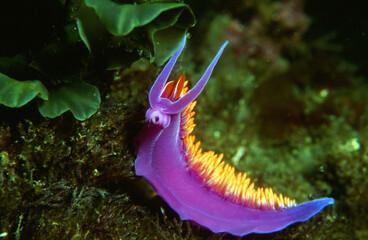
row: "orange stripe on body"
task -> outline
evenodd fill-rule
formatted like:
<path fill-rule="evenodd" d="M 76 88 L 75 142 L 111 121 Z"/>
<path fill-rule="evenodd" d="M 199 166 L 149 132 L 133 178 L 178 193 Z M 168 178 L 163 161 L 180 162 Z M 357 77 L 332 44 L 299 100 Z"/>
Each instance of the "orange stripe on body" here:
<path fill-rule="evenodd" d="M 221 196 L 234 202 L 240 204 L 250 207 L 260 209 L 280 209 L 297 205 L 295 201 L 281 194 L 275 192 L 270 188 L 260 188 L 256 187 L 249 177 L 244 173 L 238 171 L 232 166 L 223 160 L 223 154 L 218 154 L 212 151 L 202 151 L 200 141 L 196 141 L 195 137 L 192 133 L 195 127 L 195 123 L 194 118 L 195 114 L 194 109 L 196 102 L 194 101 L 181 113 L 181 137 L 183 140 L 188 168 L 196 173 L 210 189 Z M 188 90 L 188 82 L 185 75 L 181 75 L 178 80 L 169 82 L 166 86 L 162 96 L 175 101 L 184 95 Z"/>

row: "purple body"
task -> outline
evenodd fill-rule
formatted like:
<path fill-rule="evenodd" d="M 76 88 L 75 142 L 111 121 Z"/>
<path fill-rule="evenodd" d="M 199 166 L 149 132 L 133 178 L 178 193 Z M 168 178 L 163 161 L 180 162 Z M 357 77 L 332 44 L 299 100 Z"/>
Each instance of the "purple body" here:
<path fill-rule="evenodd" d="M 174 102 L 161 97 L 164 86 L 175 63 L 185 45 L 185 38 L 180 48 L 168 62 L 152 87 L 149 94 L 150 109 L 146 112 L 147 125 L 140 133 L 138 154 L 135 164 L 136 175 L 145 177 L 153 186 L 157 192 L 179 215 L 182 220 L 191 220 L 207 228 L 216 233 L 224 232 L 239 236 L 243 236 L 252 233 L 268 233 L 280 230 L 293 223 L 307 220 L 319 212 L 325 207 L 335 202 L 332 198 L 322 198 L 300 204 L 296 206 L 279 210 L 264 210 L 251 208 L 231 202 L 208 189 L 198 177 L 188 170 L 182 141 L 180 137 L 180 115 L 187 105 L 193 101 L 198 96 L 205 86 L 213 70 L 227 43 L 224 43 L 197 84 L 184 96 Z"/>

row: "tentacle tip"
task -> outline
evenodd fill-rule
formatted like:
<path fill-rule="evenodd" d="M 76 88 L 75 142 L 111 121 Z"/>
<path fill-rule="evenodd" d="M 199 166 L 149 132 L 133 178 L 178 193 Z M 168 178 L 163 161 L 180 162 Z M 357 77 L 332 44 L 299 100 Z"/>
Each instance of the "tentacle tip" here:
<path fill-rule="evenodd" d="M 187 38 L 187 35 L 184 35 L 179 46 L 180 49 L 185 47 Z"/>

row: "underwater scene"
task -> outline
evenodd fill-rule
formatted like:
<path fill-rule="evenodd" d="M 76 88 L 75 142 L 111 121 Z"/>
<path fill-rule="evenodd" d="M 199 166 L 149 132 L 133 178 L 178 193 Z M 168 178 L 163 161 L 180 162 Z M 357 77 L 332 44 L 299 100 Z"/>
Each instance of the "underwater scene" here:
<path fill-rule="evenodd" d="M 351 3 L 340 0 L 235 0 L 231 1 L 209 0 L 14 0 L 1 4 L 0 65 L 0 240 L 14 239 L 109 240 L 288 240 L 367 240 L 368 236 L 368 19 L 364 0 Z"/>

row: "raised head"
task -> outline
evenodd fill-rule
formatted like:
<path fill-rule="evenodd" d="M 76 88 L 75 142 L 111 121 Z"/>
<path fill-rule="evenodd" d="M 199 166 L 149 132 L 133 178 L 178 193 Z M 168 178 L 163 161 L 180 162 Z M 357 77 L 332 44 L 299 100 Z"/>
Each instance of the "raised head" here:
<path fill-rule="evenodd" d="M 150 107 L 146 113 L 146 120 L 154 124 L 159 125 L 165 128 L 170 125 L 171 115 L 180 113 L 193 101 L 196 99 L 203 90 L 209 79 L 215 66 L 217 63 L 224 49 L 228 43 L 228 41 L 224 42 L 202 76 L 192 89 L 191 89 L 184 95 L 180 97 L 180 91 L 182 90 L 184 83 L 184 79 L 182 76 L 178 81 L 166 83 L 173 68 L 177 60 L 185 47 L 186 40 L 184 37 L 178 49 L 167 63 L 155 81 L 149 92 L 149 101 Z"/>

